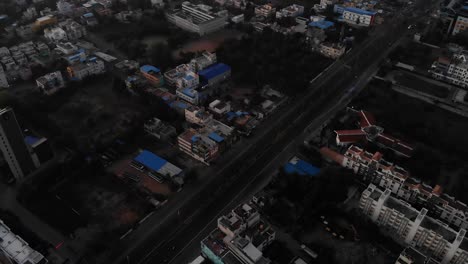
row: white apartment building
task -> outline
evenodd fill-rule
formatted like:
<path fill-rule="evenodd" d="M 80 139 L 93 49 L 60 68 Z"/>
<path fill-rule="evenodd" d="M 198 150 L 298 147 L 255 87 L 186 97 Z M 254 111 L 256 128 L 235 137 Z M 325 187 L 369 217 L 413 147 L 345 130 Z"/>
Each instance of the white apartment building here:
<path fill-rule="evenodd" d="M 36 264 L 41 262 L 46 263 L 44 256 L 29 246 L 29 244 L 20 237 L 13 233 L 10 229 L 4 222 L 0 220 L 0 251 L 4 252 L 5 255 L 13 261 L 18 264 Z"/>
<path fill-rule="evenodd" d="M 7 79 L 6 74 L 4 70 L 2 65 L 0 63 L 0 88 L 8 88 L 9 86 L 8 80 Z"/>
<path fill-rule="evenodd" d="M 343 16 L 343 21 L 349 24 L 367 27 L 372 26 L 373 22 L 376 12 L 370 11 L 365 10 L 351 7 L 348 7 L 344 9 Z"/>
<path fill-rule="evenodd" d="M 185 64 L 181 64 L 175 68 L 168 71 L 164 73 L 164 79 L 167 85 L 173 87 L 177 89 L 188 88 L 192 88 L 198 86 L 199 82 L 199 78 L 197 74 L 193 71 L 194 65 Z"/>
<path fill-rule="evenodd" d="M 397 242 L 404 245 L 410 246 L 422 251 L 426 252 L 442 264 L 468 263 L 468 243 L 465 238 L 466 230 L 462 229 L 456 231 L 440 221 L 426 215 L 429 211 L 426 209 L 416 210 L 407 203 L 399 199 L 392 197 L 389 189 L 383 191 L 371 183 L 366 190 L 362 193 L 359 205 L 361 211 Z"/>
<path fill-rule="evenodd" d="M 320 53 L 326 57 L 333 59 L 337 59 L 344 55 L 346 49 L 344 45 L 337 43 L 333 43 L 325 42 L 320 44 L 319 49 Z"/>
<path fill-rule="evenodd" d="M 434 78 L 446 81 L 450 83 L 464 87 L 468 87 L 468 65 L 467 61 L 466 56 L 462 54 L 457 54 L 459 55 L 454 55 L 451 59 L 446 57 L 439 57 L 437 61 L 432 64 L 430 72 Z"/>
<path fill-rule="evenodd" d="M 55 93 L 64 87 L 65 87 L 65 83 L 63 79 L 62 75 L 60 71 L 56 71 L 56 72 L 49 73 L 36 79 L 36 83 L 41 92 L 47 95 L 51 95 Z"/>
<path fill-rule="evenodd" d="M 85 36 L 87 33 L 86 28 L 77 22 L 71 19 L 66 19 L 68 20 L 63 21 L 58 24 L 58 26 L 65 30 L 68 40 L 73 40 L 78 39 Z"/>
<path fill-rule="evenodd" d="M 263 17 L 269 17 L 274 15 L 276 11 L 276 7 L 275 9 L 271 4 L 264 4 L 266 5 L 262 5 L 255 7 L 254 11 L 256 16 Z"/>
<path fill-rule="evenodd" d="M 105 66 L 103 61 L 99 60 L 94 57 L 93 57 L 83 62 L 79 62 L 75 64 L 68 67 L 67 66 L 67 71 L 71 79 L 80 81 L 89 76 L 102 74 L 106 71 Z"/>
<path fill-rule="evenodd" d="M 455 23 L 452 31 L 452 35 L 455 35 L 468 29 L 468 17 L 462 16 L 463 15 L 458 15 L 455 21 Z"/>
<path fill-rule="evenodd" d="M 276 18 L 290 17 L 294 17 L 301 16 L 304 12 L 304 6 L 294 4 L 280 10 L 277 12 L 276 13 Z"/>
<path fill-rule="evenodd" d="M 223 102 L 217 99 L 216 100 L 210 103 L 208 109 L 218 116 L 221 116 L 225 114 L 230 111 L 231 111 L 231 106 L 229 102 Z"/>
<path fill-rule="evenodd" d="M 172 13 L 165 13 L 168 21 L 185 30 L 203 35 L 211 33 L 217 31 L 221 29 L 227 24 L 228 14 L 227 10 L 223 10 L 215 12 L 212 7 L 206 5 L 200 4 L 196 5 L 186 1 L 182 3 L 182 10 L 177 10 Z"/>
<path fill-rule="evenodd" d="M 217 58 L 216 53 L 212 53 L 205 51 L 200 55 L 200 56 L 195 58 L 190 61 L 191 70 L 194 72 L 197 72 L 202 70 L 213 64 L 217 63 Z"/>
<path fill-rule="evenodd" d="M 48 40 L 52 42 L 56 43 L 69 40 L 68 39 L 67 34 L 62 28 L 58 27 L 54 27 L 52 28 L 48 28 L 44 29 L 44 37 Z"/>

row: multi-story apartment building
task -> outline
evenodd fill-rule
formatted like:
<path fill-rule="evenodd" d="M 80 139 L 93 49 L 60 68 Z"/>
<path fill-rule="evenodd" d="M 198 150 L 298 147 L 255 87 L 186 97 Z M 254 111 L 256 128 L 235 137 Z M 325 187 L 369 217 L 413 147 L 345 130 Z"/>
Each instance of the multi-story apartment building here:
<path fill-rule="evenodd" d="M 439 57 L 438 60 L 433 63 L 429 71 L 433 77 L 437 79 L 446 81 L 450 83 L 464 87 L 468 87 L 468 65 L 466 57 L 464 54 L 456 54 L 451 58 L 443 57 Z"/>
<path fill-rule="evenodd" d="M 48 28 L 44 29 L 44 37 L 48 40 L 52 42 L 56 43 L 69 40 L 68 39 L 67 34 L 62 28 L 58 27 L 54 27 L 52 28 Z"/>
<path fill-rule="evenodd" d="M 342 56 L 345 52 L 346 49 L 345 46 L 339 43 L 336 43 L 324 42 L 320 44 L 319 49 L 320 53 L 326 57 L 333 59 L 337 59 Z"/>
<path fill-rule="evenodd" d="M 4 159 L 6 160 L 13 175 L 17 181 L 21 181 L 25 177 L 36 169 L 36 166 L 32 158 L 32 150 L 26 145 L 22 131 L 11 108 L 5 108 L 0 111 L 0 148 L 3 154 Z"/>
<path fill-rule="evenodd" d="M 199 78 L 197 74 L 193 71 L 194 65 L 185 64 L 181 64 L 175 68 L 168 71 L 164 73 L 164 78 L 167 85 L 173 87 L 177 89 L 188 88 L 194 88 L 198 86 L 199 82 Z"/>
<path fill-rule="evenodd" d="M 227 215 L 223 216 L 218 219 L 218 227 L 205 238 L 201 242 L 202 255 L 209 259 L 214 263 L 223 264 L 237 263 L 248 264 L 268 264 L 272 262 L 269 259 L 263 256 L 262 250 L 275 239 L 276 233 L 266 221 L 262 219 L 259 213 L 252 203 L 245 203 L 237 207 Z"/>
<path fill-rule="evenodd" d="M 189 129 L 178 136 L 178 145 L 180 150 L 189 155 L 195 159 L 209 165 L 211 161 L 215 159 L 219 154 L 218 144 L 213 140 L 206 136 L 202 135 L 193 129 Z"/>
<path fill-rule="evenodd" d="M 29 244 L 20 237 L 12 232 L 10 228 L 2 221 L 0 219 L 0 252 L 3 252 L 12 262 L 8 261 L 4 264 L 10 263 L 25 264 L 37 264 L 41 263 L 43 264 L 47 263 L 47 261 L 42 254 L 30 247 Z"/>
<path fill-rule="evenodd" d="M 94 57 L 92 57 L 82 62 L 78 62 L 68 67 L 67 66 L 67 71 L 71 80 L 77 80 L 79 81 L 84 79 L 87 77 L 104 73 L 106 71 L 105 67 L 104 62 Z"/>
<path fill-rule="evenodd" d="M 140 67 L 140 72 L 145 79 L 152 85 L 155 87 L 159 87 L 163 85 L 164 83 L 164 78 L 159 68 L 157 68 L 151 65 L 144 65 Z"/>
<path fill-rule="evenodd" d="M 176 10 L 170 13 L 165 13 L 168 21 L 185 30 L 196 33 L 200 35 L 205 35 L 217 31 L 221 29 L 226 25 L 228 17 L 228 12 L 225 10 L 218 11 L 214 11 L 212 7 L 206 5 L 200 4 L 197 5 L 187 1 L 182 3 L 182 10 Z"/>
<path fill-rule="evenodd" d="M 159 119 L 155 117 L 144 124 L 144 130 L 149 134 L 159 139 L 165 140 L 169 140 L 171 137 L 176 135 L 176 130 L 174 127 L 164 123 Z"/>
<path fill-rule="evenodd" d="M 294 17 L 301 16 L 304 12 L 304 6 L 294 4 L 280 10 L 277 12 L 276 13 L 276 18 L 289 17 Z"/>
<path fill-rule="evenodd" d="M 376 12 L 372 11 L 365 10 L 352 7 L 346 7 L 343 12 L 343 21 L 349 24 L 360 26 L 368 27 L 372 25 L 376 14 Z"/>
<path fill-rule="evenodd" d="M 58 26 L 64 30 L 65 30 L 68 40 L 73 40 L 78 39 L 85 36 L 87 33 L 86 28 L 77 22 L 71 19 L 66 19 L 68 20 L 63 21 L 58 24 Z"/>
<path fill-rule="evenodd" d="M 49 73 L 36 79 L 36 83 L 41 92 L 47 95 L 51 95 L 55 93 L 62 88 L 65 87 L 65 83 L 63 79 L 62 75 L 60 71 L 56 71 L 56 72 Z"/>
<path fill-rule="evenodd" d="M 395 264 L 439 264 L 439 261 L 437 261 L 432 258 L 427 256 L 421 252 L 412 247 L 406 247 L 402 252 L 396 261 Z"/>
<path fill-rule="evenodd" d="M 359 205 L 361 211 L 397 242 L 417 249 L 428 254 L 433 258 L 442 264 L 457 263 L 468 263 L 468 242 L 465 238 L 466 230 L 462 229 L 456 231 L 440 221 L 428 216 L 427 217 L 428 210 L 424 208 L 419 211 L 407 203 L 391 196 L 391 190 L 387 189 L 383 191 L 371 183 L 366 190 L 362 193 Z"/>
<path fill-rule="evenodd" d="M 266 5 L 262 5 L 255 7 L 254 11 L 256 16 L 263 17 L 269 17 L 274 15 L 276 11 L 276 7 L 275 9 L 272 4 L 264 4 Z"/>
<path fill-rule="evenodd" d="M 216 53 L 211 53 L 206 51 L 201 54 L 201 56 L 195 58 L 190 61 L 191 70 L 194 72 L 198 72 L 204 69 L 213 64 L 217 63 L 217 58 Z"/>
<path fill-rule="evenodd" d="M 328 7 L 327 6 L 335 5 L 334 4 L 338 1 L 334 0 L 320 0 L 320 7 L 324 9 Z"/>

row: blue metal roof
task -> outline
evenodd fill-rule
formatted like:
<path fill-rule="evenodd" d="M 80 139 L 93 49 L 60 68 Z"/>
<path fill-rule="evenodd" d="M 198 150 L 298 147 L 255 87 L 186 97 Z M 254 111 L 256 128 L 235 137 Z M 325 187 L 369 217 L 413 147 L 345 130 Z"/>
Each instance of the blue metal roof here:
<path fill-rule="evenodd" d="M 212 65 L 207 68 L 203 70 L 198 73 L 200 77 L 205 79 L 208 80 L 209 80 L 222 74 L 226 72 L 231 70 L 231 68 L 230 66 L 223 63 L 218 63 L 213 65 Z"/>
<path fill-rule="evenodd" d="M 320 21 L 318 21 L 310 22 L 308 25 L 311 27 L 316 27 L 322 29 L 327 29 L 335 25 L 334 24 L 334 23 L 330 21 L 324 20 Z"/>
<path fill-rule="evenodd" d="M 220 135 L 215 132 L 213 132 L 209 134 L 208 137 L 218 143 L 223 142 L 224 140 L 224 138 L 220 136 Z"/>
<path fill-rule="evenodd" d="M 26 136 L 24 139 L 24 140 L 26 144 L 31 146 L 33 145 L 41 139 L 36 137 L 30 136 Z"/>
<path fill-rule="evenodd" d="M 195 77 L 191 75 L 187 75 L 183 78 L 188 81 L 189 81 L 194 79 Z"/>
<path fill-rule="evenodd" d="M 154 171 L 157 171 L 163 167 L 163 166 L 168 162 L 155 154 L 147 150 L 143 150 L 138 156 L 133 159 L 146 167 Z"/>
<path fill-rule="evenodd" d="M 144 65 L 140 67 L 140 69 L 141 71 L 146 73 L 151 72 L 159 73 L 160 71 L 160 69 L 154 66 L 150 65 Z"/>
<path fill-rule="evenodd" d="M 182 90 L 182 93 L 192 98 L 195 98 L 196 96 L 194 92 L 191 88 L 186 88 Z"/>
<path fill-rule="evenodd" d="M 95 16 L 94 15 L 94 14 L 90 12 L 88 13 L 83 14 L 83 17 L 88 18 Z"/>
<path fill-rule="evenodd" d="M 284 167 L 284 169 L 287 174 L 291 174 L 296 173 L 300 175 L 317 176 L 320 171 L 320 169 L 307 162 L 303 160 L 298 160 L 295 164 L 289 163 L 287 163 Z"/>
<path fill-rule="evenodd" d="M 367 15 L 372 16 L 376 14 L 376 12 L 372 11 L 365 10 L 357 8 L 351 7 L 347 7 L 346 6 L 345 11 L 347 11 L 358 14 L 363 15 Z"/>

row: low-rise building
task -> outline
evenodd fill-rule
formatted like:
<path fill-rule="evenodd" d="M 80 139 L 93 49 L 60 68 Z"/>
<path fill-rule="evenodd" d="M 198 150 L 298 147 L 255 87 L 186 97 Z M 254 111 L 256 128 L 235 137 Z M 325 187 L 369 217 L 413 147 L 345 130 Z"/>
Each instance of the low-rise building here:
<path fill-rule="evenodd" d="M 233 16 L 231 19 L 232 22 L 236 24 L 241 23 L 243 23 L 245 20 L 244 14 L 239 14 L 241 15 Z"/>
<path fill-rule="evenodd" d="M 187 1 L 182 3 L 182 10 L 175 10 L 172 12 L 165 13 L 168 21 L 185 30 L 196 33 L 200 35 L 208 34 L 219 30 L 225 27 L 228 18 L 228 14 L 227 10 L 223 10 L 215 11 L 213 7 L 207 5 L 199 4 L 197 5 Z"/>
<path fill-rule="evenodd" d="M 217 58 L 216 53 L 212 53 L 205 51 L 201 54 L 201 55 L 195 58 L 190 61 L 191 70 L 194 72 L 198 72 L 216 63 L 217 63 Z"/>
<path fill-rule="evenodd" d="M 231 106 L 229 102 L 223 102 L 217 99 L 216 100 L 210 103 L 208 109 L 212 112 L 217 116 L 220 117 L 225 115 L 229 112 L 231 111 Z"/>
<path fill-rule="evenodd" d="M 206 136 L 202 135 L 193 129 L 189 129 L 178 136 L 178 145 L 180 150 L 185 153 L 189 155 L 195 159 L 209 165 L 211 161 L 217 158 L 219 154 L 218 144 Z"/>
<path fill-rule="evenodd" d="M 92 57 L 82 62 L 79 62 L 68 67 L 67 66 L 67 71 L 71 80 L 77 80 L 79 81 L 84 79 L 87 77 L 101 74 L 105 72 L 106 71 L 105 67 L 104 62 L 94 57 Z"/>
<path fill-rule="evenodd" d="M 179 184 L 183 184 L 183 170 L 174 165 L 166 160 L 151 152 L 147 150 L 143 150 L 134 158 L 131 164 L 141 170 L 145 171 L 148 175 L 154 179 L 159 182 L 165 180 L 171 180 Z"/>
<path fill-rule="evenodd" d="M 438 60 L 433 63 L 429 71 L 434 78 L 448 82 L 463 87 L 468 87 L 468 63 L 465 54 L 457 54 L 452 56 L 452 58 L 444 57 L 439 57 Z"/>
<path fill-rule="evenodd" d="M 368 27 L 372 25 L 373 23 L 376 12 L 361 9 L 352 7 L 346 7 L 343 12 L 343 21 L 347 23 L 352 25 Z"/>
<path fill-rule="evenodd" d="M 84 37 L 87 33 L 86 28 L 72 19 L 68 19 L 64 21 L 63 21 L 58 24 L 58 26 L 64 30 L 65 30 L 68 40 L 75 40 Z"/>
<path fill-rule="evenodd" d="M 280 10 L 277 12 L 276 13 L 276 18 L 290 17 L 294 17 L 301 16 L 304 12 L 304 6 L 294 4 Z"/>
<path fill-rule="evenodd" d="M 55 93 L 62 88 L 65 87 L 65 83 L 63 79 L 62 75 L 60 71 L 56 71 L 56 72 L 49 73 L 43 76 L 36 79 L 36 83 L 41 92 L 47 95 L 51 95 Z"/>
<path fill-rule="evenodd" d="M 441 263 L 427 256 L 421 252 L 412 247 L 406 247 L 402 252 L 396 261 L 395 264 L 438 264 Z"/>
<path fill-rule="evenodd" d="M 203 108 L 201 108 L 196 106 L 192 106 L 185 109 L 185 118 L 187 122 L 195 124 L 202 126 L 204 126 L 211 122 L 213 119 L 213 115 L 208 112 Z"/>
<path fill-rule="evenodd" d="M 81 17 L 81 23 L 88 26 L 94 26 L 98 24 L 98 22 L 96 18 L 93 13 L 89 12 L 84 14 Z"/>
<path fill-rule="evenodd" d="M 345 46 L 339 43 L 335 43 L 326 42 L 322 43 L 321 42 L 319 49 L 320 53 L 326 57 L 333 59 L 337 59 L 344 55 L 346 49 Z"/>
<path fill-rule="evenodd" d="M 176 135 L 176 129 L 172 126 L 166 124 L 159 119 L 155 117 L 144 124 L 144 130 L 149 134 L 159 139 L 164 140 L 168 140 L 172 137 Z"/>
<path fill-rule="evenodd" d="M 263 17 L 269 17 L 274 15 L 276 11 L 276 7 L 275 9 L 272 4 L 264 4 L 266 5 L 262 5 L 255 7 L 254 11 L 256 16 Z"/>
<path fill-rule="evenodd" d="M 16 263 L 19 264 L 35 264 L 47 262 L 43 255 L 30 247 L 29 244 L 20 237 L 13 233 L 10 229 L 4 222 L 0 220 L 0 251 L 4 252 L 5 255 Z"/>
<path fill-rule="evenodd" d="M 198 86 L 199 82 L 199 78 L 197 74 L 192 70 L 197 66 L 186 64 L 181 64 L 175 68 L 168 71 L 164 73 L 164 78 L 167 85 L 171 87 L 175 87 L 176 89 L 187 88 L 193 88 Z"/>
<path fill-rule="evenodd" d="M 33 28 L 34 31 L 37 31 L 47 26 L 57 24 L 57 18 L 51 15 L 47 15 L 36 19 Z"/>
<path fill-rule="evenodd" d="M 54 27 L 52 28 L 48 28 L 44 29 L 44 37 L 48 40 L 52 42 L 56 43 L 69 40 L 68 39 L 67 34 L 62 28 L 58 27 Z"/>
<path fill-rule="evenodd" d="M 262 219 L 258 211 L 252 203 L 245 203 L 237 207 L 228 214 L 218 218 L 218 227 L 207 236 L 201 243 L 201 247 L 202 255 L 209 259 L 214 263 L 227 264 L 233 263 L 252 264 L 267 264 L 272 262 L 268 258 L 264 257 L 262 251 L 267 246 L 275 239 L 276 234 L 269 223 Z"/>
<path fill-rule="evenodd" d="M 155 87 L 159 87 L 163 85 L 164 83 L 164 79 L 162 74 L 159 68 L 157 68 L 151 65 L 144 65 L 140 67 L 140 72 L 144 78 L 145 77 L 148 81 L 149 83 Z"/>
<path fill-rule="evenodd" d="M 418 210 L 412 207 L 407 203 L 391 196 L 391 190 L 382 191 L 377 186 L 370 184 L 366 190 L 362 193 L 359 206 L 363 214 L 370 218 L 374 222 L 398 243 L 407 246 L 411 246 L 420 251 L 425 252 L 437 261 L 443 264 L 454 263 L 466 263 L 468 260 L 468 242 L 465 237 L 466 233 L 466 229 L 455 230 L 438 220 L 431 217 L 427 216 L 428 210 L 424 208 Z"/>
<path fill-rule="evenodd" d="M 230 66 L 223 63 L 218 63 L 213 65 L 212 65 L 198 72 L 198 74 L 200 78 L 200 84 L 203 86 L 207 85 L 210 86 L 216 86 L 230 78 L 231 74 L 231 68 Z"/>

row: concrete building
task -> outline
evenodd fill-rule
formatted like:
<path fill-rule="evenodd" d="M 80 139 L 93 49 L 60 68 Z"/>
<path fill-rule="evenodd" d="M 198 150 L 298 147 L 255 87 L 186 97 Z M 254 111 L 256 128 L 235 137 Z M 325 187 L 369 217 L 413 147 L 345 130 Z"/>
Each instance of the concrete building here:
<path fill-rule="evenodd" d="M 261 17 L 265 17 L 265 18 L 273 16 L 276 12 L 276 8 L 274 8 L 272 4 L 264 4 L 266 5 L 262 5 L 255 7 L 254 11 L 256 16 Z"/>
<path fill-rule="evenodd" d="M 272 262 L 263 255 L 262 250 L 275 239 L 276 233 L 266 221 L 262 219 L 258 211 L 252 203 L 245 203 L 233 209 L 230 213 L 219 218 L 217 228 L 213 231 L 207 237 L 201 241 L 201 245 L 202 255 L 206 258 L 210 259 L 213 263 L 226 264 L 238 263 L 245 264 L 268 264 Z"/>
<path fill-rule="evenodd" d="M 438 264 L 441 263 L 427 256 L 421 252 L 412 247 L 406 247 L 402 252 L 399 257 L 396 261 L 395 264 Z"/>
<path fill-rule="evenodd" d="M 6 74 L 4 70 L 2 65 L 0 63 L 0 88 L 8 88 L 9 86 L 8 80 L 7 79 Z"/>
<path fill-rule="evenodd" d="M 194 106 L 192 106 L 185 109 L 185 118 L 187 122 L 195 124 L 202 126 L 204 126 L 211 122 L 213 119 L 213 115 L 208 112 L 203 108 L 198 107 Z"/>
<path fill-rule="evenodd" d="M 320 44 L 319 49 L 320 53 L 326 57 L 333 59 L 337 59 L 344 55 L 346 49 L 345 46 L 339 43 L 336 43 L 324 42 Z"/>
<path fill-rule="evenodd" d="M 177 89 L 186 88 L 192 88 L 198 86 L 199 82 L 199 78 L 197 74 L 192 70 L 197 67 L 197 65 L 181 64 L 175 68 L 168 71 L 164 73 L 165 82 L 168 86 L 173 87 Z"/>
<path fill-rule="evenodd" d="M 164 140 L 168 140 L 172 137 L 176 135 L 176 129 L 172 126 L 166 124 L 159 119 L 155 117 L 149 121 L 144 124 L 144 130 L 149 134 L 159 139 Z"/>
<path fill-rule="evenodd" d="M 26 20 L 32 20 L 36 18 L 37 18 L 38 14 L 36 8 L 34 7 L 30 7 L 26 9 L 23 13 L 23 18 Z"/>
<path fill-rule="evenodd" d="M 407 203 L 399 199 L 392 197 L 389 189 L 383 191 L 374 185 L 370 184 L 367 189 L 363 192 L 359 203 L 359 207 L 364 215 L 368 217 L 397 242 L 403 245 L 411 246 L 420 251 L 425 252 L 442 264 L 455 263 L 468 263 L 468 242 L 465 238 L 466 230 L 462 229 L 456 231 L 440 221 L 427 216 L 428 211 L 425 208 L 418 210 L 412 207 Z"/>
<path fill-rule="evenodd" d="M 36 83 L 41 92 L 47 95 L 51 95 L 55 93 L 59 90 L 65 87 L 65 83 L 63 79 L 62 75 L 60 71 L 56 71 L 56 72 L 49 73 L 43 76 L 36 79 Z"/>
<path fill-rule="evenodd" d="M 468 29 L 468 16 L 464 15 L 457 15 L 456 19 L 454 21 L 453 29 L 451 34 L 453 35 L 457 35 L 459 33 L 464 31 Z"/>
<path fill-rule="evenodd" d="M 145 79 L 153 86 L 155 87 L 159 87 L 163 85 L 164 83 L 164 79 L 162 74 L 159 68 L 157 68 L 151 65 L 144 65 L 140 67 L 140 72 Z"/>
<path fill-rule="evenodd" d="M 37 31 L 47 26 L 57 24 L 57 18 L 51 15 L 47 15 L 42 17 L 36 19 L 36 20 L 33 27 L 33 31 Z"/>
<path fill-rule="evenodd" d="M 182 10 L 176 10 L 172 12 L 166 14 L 168 21 L 185 30 L 196 33 L 200 35 L 208 34 L 219 30 L 223 28 L 226 24 L 228 17 L 228 13 L 226 10 L 214 11 L 212 7 L 205 5 L 201 4 L 195 5 L 190 2 L 186 1 L 182 3 Z"/>
<path fill-rule="evenodd" d="M 304 6 L 294 4 L 280 10 L 277 12 L 276 13 L 276 18 L 290 17 L 294 17 L 301 16 L 304 12 Z"/>
<path fill-rule="evenodd" d="M 174 165 L 166 160 L 151 152 L 147 150 L 143 150 L 135 157 L 131 163 L 131 165 L 138 168 L 144 171 L 151 177 L 155 180 L 159 182 L 166 180 L 171 180 L 179 184 L 183 184 L 183 170 Z"/>
<path fill-rule="evenodd" d="M 58 27 L 54 27 L 52 28 L 48 28 L 44 29 L 44 37 L 48 40 L 52 42 L 56 43 L 69 40 L 68 39 L 67 34 L 62 28 Z"/>
<path fill-rule="evenodd" d="M 32 264 L 47 263 L 47 261 L 42 254 L 38 252 L 29 246 L 29 244 L 20 237 L 13 233 L 10 229 L 4 222 L 0 220 L 0 252 L 2 252 L 10 259 L 17 264 Z M 10 263 L 9 261 L 4 264 Z"/>
<path fill-rule="evenodd" d="M 231 74 L 231 68 L 230 66 L 223 63 L 216 63 L 198 72 L 198 73 L 200 80 L 200 84 L 203 86 L 216 86 L 230 78 Z"/>
<path fill-rule="evenodd" d="M 74 8 L 73 4 L 70 3 L 66 0 L 58 0 L 56 6 L 57 4 L 57 10 L 59 14 L 67 16 L 73 14 Z"/>
<path fill-rule="evenodd" d="M 86 28 L 72 19 L 68 19 L 66 20 L 61 22 L 57 25 L 61 28 L 66 32 L 67 38 L 69 40 L 75 40 L 84 37 L 87 33 Z"/>
<path fill-rule="evenodd" d="M 11 108 L 5 108 L 0 111 L 0 148 L 3 154 L 4 159 L 6 160 L 13 175 L 17 181 L 21 181 L 25 177 L 36 169 L 36 167 L 31 156 L 32 152 L 25 143 L 22 131 Z"/>
<path fill-rule="evenodd" d="M 373 11 L 369 11 L 352 7 L 346 7 L 343 12 L 343 21 L 349 24 L 354 25 L 368 27 L 372 25 L 376 14 L 377 13 Z"/>
<path fill-rule="evenodd" d="M 466 57 L 464 54 L 456 54 L 451 58 L 443 57 L 439 57 L 438 60 L 433 63 L 429 71 L 435 79 L 442 80 L 463 87 L 468 87 L 468 65 Z"/>
<path fill-rule="evenodd" d="M 320 0 L 320 7 L 323 9 L 327 8 L 327 6 L 335 5 L 334 4 L 338 1 L 334 0 Z"/>
<path fill-rule="evenodd" d="M 34 24 L 29 24 L 27 25 L 23 25 L 16 28 L 15 29 L 16 34 L 21 38 L 24 39 L 28 39 L 32 38 L 34 33 L 33 28 L 34 28 Z"/>
<path fill-rule="evenodd" d="M 231 106 L 229 102 L 223 102 L 217 99 L 209 104 L 209 108 L 207 108 L 217 116 L 219 117 L 223 116 L 229 112 L 231 111 Z"/>
<path fill-rule="evenodd" d="M 217 63 L 217 58 L 216 53 L 212 53 L 205 51 L 201 54 L 201 55 L 195 58 L 190 61 L 191 70 L 194 72 L 198 72 L 216 63 Z"/>
<path fill-rule="evenodd" d="M 217 158 L 219 154 L 218 144 L 206 136 L 202 135 L 193 129 L 189 129 L 178 136 L 178 145 L 180 150 L 189 155 L 195 159 L 209 165 L 211 161 Z"/>
<path fill-rule="evenodd" d="M 68 67 L 67 66 L 67 71 L 71 80 L 81 81 L 87 77 L 104 73 L 106 71 L 105 66 L 103 61 L 99 60 L 94 57 L 92 57 L 85 60 L 86 61 L 78 62 Z"/>

